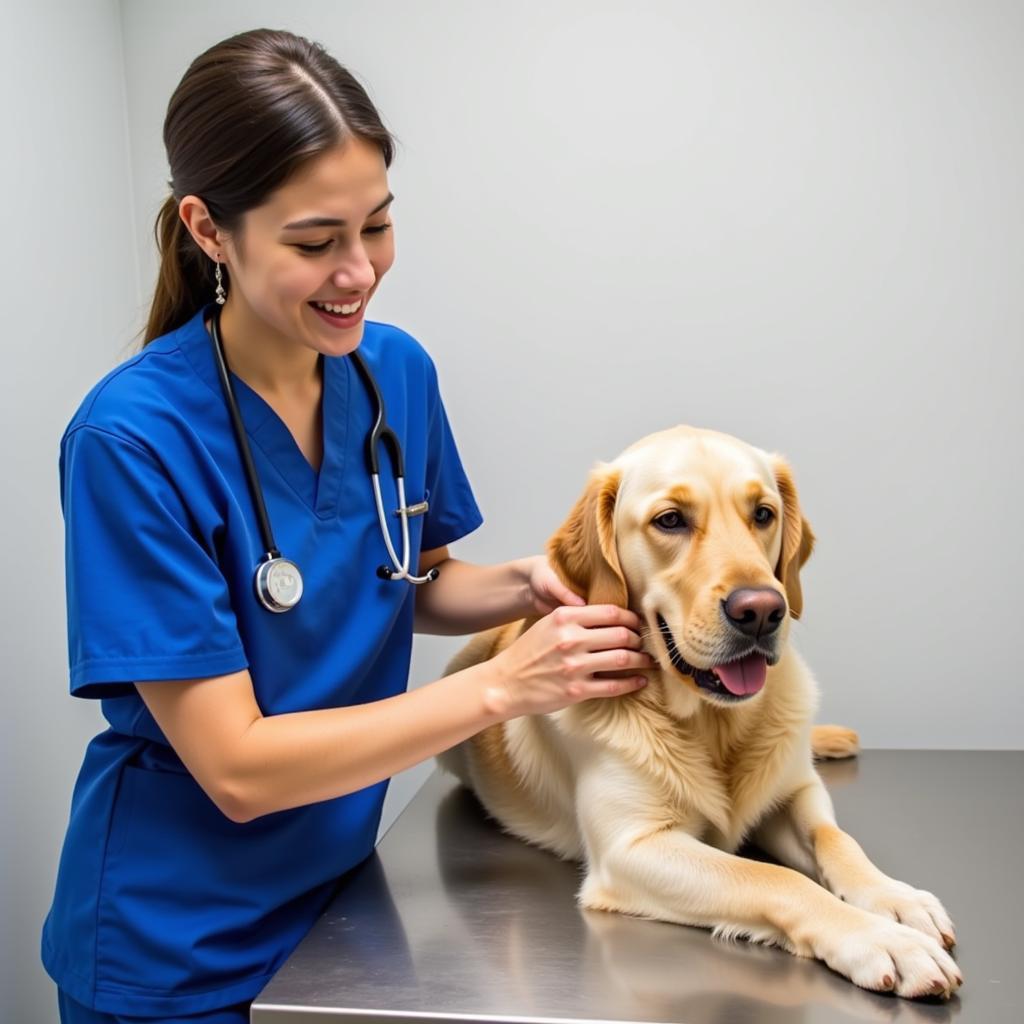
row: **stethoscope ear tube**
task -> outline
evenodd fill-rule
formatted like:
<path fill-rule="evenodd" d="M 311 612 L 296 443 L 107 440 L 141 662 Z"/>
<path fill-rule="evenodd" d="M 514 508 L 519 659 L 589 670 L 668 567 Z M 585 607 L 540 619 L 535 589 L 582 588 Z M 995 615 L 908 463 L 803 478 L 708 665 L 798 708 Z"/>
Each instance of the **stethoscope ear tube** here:
<path fill-rule="evenodd" d="M 426 575 L 422 577 L 415 577 L 407 574 L 403 578 L 395 569 L 382 565 L 377 568 L 377 576 L 382 579 L 387 580 L 406 578 L 415 583 L 423 583 L 432 581 L 437 579 L 439 575 L 439 569 L 435 567 L 430 569 Z"/>
<path fill-rule="evenodd" d="M 389 556 L 396 567 L 378 566 L 377 574 L 379 578 L 389 580 L 405 579 L 414 584 L 421 584 L 433 581 L 438 577 L 440 571 L 435 568 L 422 577 L 409 573 L 409 554 L 408 519 L 410 515 L 422 514 L 428 507 L 425 502 L 415 507 L 415 511 L 407 506 L 404 488 L 404 458 L 397 436 L 387 424 L 384 400 L 376 381 L 358 350 L 352 350 L 350 356 L 375 400 L 377 411 L 375 423 L 367 438 L 365 455 L 368 471 L 373 485 L 375 501 L 381 530 Z M 394 465 L 399 503 L 397 514 L 401 517 L 403 558 L 400 560 L 392 544 L 384 511 L 379 480 L 378 446 L 383 442 L 390 450 Z"/>
<path fill-rule="evenodd" d="M 385 406 L 383 398 L 376 381 L 358 350 L 353 350 L 350 355 L 368 389 L 372 394 L 376 405 L 377 415 L 374 425 L 366 441 L 365 454 L 368 472 L 371 478 L 379 477 L 379 464 L 377 450 L 380 443 L 385 443 L 390 450 L 394 463 L 396 477 L 404 479 L 404 459 L 398 439 L 386 422 Z"/>

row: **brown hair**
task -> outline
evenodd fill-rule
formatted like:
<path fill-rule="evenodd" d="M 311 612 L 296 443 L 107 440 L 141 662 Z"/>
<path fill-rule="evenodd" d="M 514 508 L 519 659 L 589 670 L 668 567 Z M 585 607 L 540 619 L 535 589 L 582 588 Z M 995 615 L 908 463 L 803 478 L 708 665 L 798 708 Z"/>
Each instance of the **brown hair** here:
<path fill-rule="evenodd" d="M 196 242 L 178 214 L 178 204 L 186 194 L 201 197 L 219 229 L 234 237 L 241 250 L 243 214 L 260 205 L 306 161 L 354 137 L 377 144 L 390 168 L 395 143 L 362 85 L 319 44 L 286 31 L 262 28 L 228 37 L 194 59 L 170 98 L 162 132 L 171 174 L 170 193 L 158 213 L 154 232 L 160 256 L 160 267 L 141 347 L 185 322 L 215 296 L 214 264 Z"/>

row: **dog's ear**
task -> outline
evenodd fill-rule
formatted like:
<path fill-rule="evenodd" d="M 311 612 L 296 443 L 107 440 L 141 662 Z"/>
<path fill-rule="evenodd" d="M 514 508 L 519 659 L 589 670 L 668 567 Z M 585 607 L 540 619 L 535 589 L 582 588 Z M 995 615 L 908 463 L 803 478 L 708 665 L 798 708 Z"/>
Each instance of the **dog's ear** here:
<path fill-rule="evenodd" d="M 547 543 L 547 555 L 552 568 L 566 584 L 584 596 L 589 604 L 608 603 L 628 608 L 628 594 L 617 556 L 614 529 L 614 510 L 622 472 L 606 464 L 600 464 L 591 472 L 586 488 L 563 524 Z"/>
<path fill-rule="evenodd" d="M 802 515 L 792 471 L 787 461 L 780 455 L 773 453 L 770 458 L 776 484 L 783 501 L 783 533 L 780 557 L 774 571 L 776 576 L 783 584 L 789 606 L 790 615 L 796 620 L 800 617 L 803 607 L 802 593 L 799 576 L 799 571 L 811 554 L 815 538 L 809 523 Z"/>

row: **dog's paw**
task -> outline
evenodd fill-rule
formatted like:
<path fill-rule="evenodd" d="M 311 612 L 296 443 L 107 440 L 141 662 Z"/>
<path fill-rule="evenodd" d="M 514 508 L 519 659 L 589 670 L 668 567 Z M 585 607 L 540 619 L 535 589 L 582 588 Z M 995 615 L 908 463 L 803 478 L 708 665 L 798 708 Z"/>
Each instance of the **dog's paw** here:
<path fill-rule="evenodd" d="M 859 749 L 859 737 L 856 731 L 842 726 L 834 725 L 818 725 L 811 728 L 811 747 L 814 758 L 818 760 L 847 758 L 856 755 Z"/>
<path fill-rule="evenodd" d="M 905 883 L 889 878 L 860 892 L 844 894 L 844 898 L 852 905 L 910 927 L 931 937 L 948 949 L 952 948 L 956 942 L 954 926 L 946 910 L 936 896 L 930 892 L 916 889 Z"/>
<path fill-rule="evenodd" d="M 833 969 L 843 974 L 860 987 L 876 991 L 892 991 L 905 998 L 935 997 L 949 998 L 964 982 L 960 968 L 937 940 L 906 925 L 866 914 L 856 926 L 819 950 L 818 955 Z"/>

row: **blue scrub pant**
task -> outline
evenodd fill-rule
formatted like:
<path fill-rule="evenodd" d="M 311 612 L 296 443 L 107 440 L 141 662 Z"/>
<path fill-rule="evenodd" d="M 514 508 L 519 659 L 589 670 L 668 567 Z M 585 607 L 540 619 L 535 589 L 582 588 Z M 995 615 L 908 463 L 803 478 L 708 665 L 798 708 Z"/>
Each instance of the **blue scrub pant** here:
<path fill-rule="evenodd" d="M 58 1000 L 60 1024 L 249 1024 L 249 1013 L 250 1001 L 196 1015 L 153 1018 L 103 1013 L 92 1010 L 73 1000 L 58 988 Z"/>

